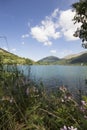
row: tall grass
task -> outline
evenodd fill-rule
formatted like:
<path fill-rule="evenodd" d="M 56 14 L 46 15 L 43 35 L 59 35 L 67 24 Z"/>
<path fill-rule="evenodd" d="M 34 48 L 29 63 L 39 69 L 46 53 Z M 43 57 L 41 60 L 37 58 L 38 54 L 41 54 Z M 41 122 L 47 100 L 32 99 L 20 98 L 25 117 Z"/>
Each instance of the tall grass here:
<path fill-rule="evenodd" d="M 57 92 L 47 92 L 43 86 L 43 84 L 37 85 L 34 83 L 29 79 L 28 79 L 15 68 L 14 71 L 9 72 L 3 68 L 3 64 L 4 63 L 0 62 L 0 130 L 66 130 L 74 130 L 78 129 L 79 130 L 87 130 L 87 96 L 83 97 L 84 100 L 79 104 L 74 100 L 72 96 L 64 86 L 60 87 L 61 88 L 55 91 Z"/>

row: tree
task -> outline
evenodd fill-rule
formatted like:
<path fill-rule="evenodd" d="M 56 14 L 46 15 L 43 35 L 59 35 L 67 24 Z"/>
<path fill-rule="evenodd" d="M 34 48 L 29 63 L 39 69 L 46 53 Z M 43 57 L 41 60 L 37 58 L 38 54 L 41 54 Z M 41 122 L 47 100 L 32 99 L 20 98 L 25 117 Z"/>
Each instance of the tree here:
<path fill-rule="evenodd" d="M 72 6 L 76 13 L 73 20 L 76 22 L 74 23 L 81 23 L 81 24 L 80 28 L 77 28 L 76 32 L 74 34 L 75 37 L 79 37 L 82 41 L 83 44 L 81 45 L 85 48 L 87 48 L 87 0 L 79 0 L 79 2 L 74 3 Z"/>

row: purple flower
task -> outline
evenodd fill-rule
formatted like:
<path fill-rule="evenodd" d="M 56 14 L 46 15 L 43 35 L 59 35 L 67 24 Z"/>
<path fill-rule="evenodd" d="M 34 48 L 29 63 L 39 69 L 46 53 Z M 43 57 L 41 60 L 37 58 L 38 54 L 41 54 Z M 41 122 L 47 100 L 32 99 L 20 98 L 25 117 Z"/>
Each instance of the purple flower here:
<path fill-rule="evenodd" d="M 84 114 L 84 118 L 87 119 L 87 116 L 85 115 Z"/>
<path fill-rule="evenodd" d="M 66 92 L 67 90 L 67 89 L 64 85 L 59 88 L 62 92 Z"/>
<path fill-rule="evenodd" d="M 75 128 L 72 126 L 67 128 L 69 129 L 67 130 L 77 130 L 77 128 Z"/>
<path fill-rule="evenodd" d="M 68 127 L 66 127 L 65 124 L 63 128 L 60 128 L 60 130 L 77 130 L 77 128 L 72 127 L 74 126 Z"/>
<path fill-rule="evenodd" d="M 83 108 L 81 105 L 80 110 L 83 112 L 85 112 L 84 106 Z"/>
<path fill-rule="evenodd" d="M 66 126 L 65 127 L 65 124 L 63 128 L 60 128 L 60 130 L 68 130 Z"/>
<path fill-rule="evenodd" d="M 86 102 L 82 100 L 81 102 L 84 107 L 86 104 Z"/>

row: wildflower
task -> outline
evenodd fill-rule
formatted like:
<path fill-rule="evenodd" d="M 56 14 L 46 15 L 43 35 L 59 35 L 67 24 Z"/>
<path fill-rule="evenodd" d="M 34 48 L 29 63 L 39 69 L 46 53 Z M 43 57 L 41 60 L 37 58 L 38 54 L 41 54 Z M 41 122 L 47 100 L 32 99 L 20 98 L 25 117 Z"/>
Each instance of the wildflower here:
<path fill-rule="evenodd" d="M 85 112 L 85 110 L 83 106 L 81 106 L 80 109 L 82 112 Z"/>
<path fill-rule="evenodd" d="M 83 100 L 82 99 L 81 103 L 83 106 L 87 105 L 85 101 Z"/>
<path fill-rule="evenodd" d="M 65 124 L 63 128 L 60 128 L 60 130 L 77 130 L 77 128 L 72 127 L 74 126 L 68 127 L 66 127 Z"/>
<path fill-rule="evenodd" d="M 14 101 L 13 96 L 10 100 L 10 103 L 13 103 Z"/>
<path fill-rule="evenodd" d="M 69 129 L 67 130 L 77 130 L 77 128 L 75 128 L 72 126 L 67 128 Z"/>
<path fill-rule="evenodd" d="M 85 115 L 84 114 L 84 118 L 87 119 L 87 116 Z"/>
<path fill-rule="evenodd" d="M 71 93 L 67 93 L 66 95 L 68 100 L 69 98 L 69 100 L 72 99 L 72 94 Z"/>
<path fill-rule="evenodd" d="M 64 97 L 65 101 L 67 98 L 66 94 Z"/>
<path fill-rule="evenodd" d="M 64 85 L 60 87 L 60 89 L 62 92 L 66 92 L 67 90 L 67 89 Z"/>
<path fill-rule="evenodd" d="M 66 95 L 64 97 L 65 100 L 71 100 L 72 98 L 72 94 L 68 93 L 66 93 Z"/>
<path fill-rule="evenodd" d="M 11 97 L 9 101 L 11 104 L 13 101 L 13 99 Z"/>
<path fill-rule="evenodd" d="M 67 130 L 67 126 L 66 128 L 65 124 L 63 128 L 60 128 L 60 130 Z"/>
<path fill-rule="evenodd" d="M 61 99 L 61 102 L 64 102 L 64 99 Z"/>

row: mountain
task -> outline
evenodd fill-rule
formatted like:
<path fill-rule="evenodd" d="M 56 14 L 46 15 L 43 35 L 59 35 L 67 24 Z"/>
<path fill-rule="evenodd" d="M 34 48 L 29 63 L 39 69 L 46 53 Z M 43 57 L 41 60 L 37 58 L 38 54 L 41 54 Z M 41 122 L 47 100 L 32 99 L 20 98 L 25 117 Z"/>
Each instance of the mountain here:
<path fill-rule="evenodd" d="M 46 57 L 36 62 L 39 64 L 52 64 L 58 61 L 59 60 L 61 60 L 57 57 L 53 56 L 50 56 Z"/>
<path fill-rule="evenodd" d="M 53 56 L 46 57 L 38 61 L 37 63 L 43 65 L 47 65 L 45 64 L 49 65 L 47 64 L 61 65 L 87 65 L 87 51 L 83 52 L 77 54 L 69 55 L 61 59 L 57 57 Z"/>
<path fill-rule="evenodd" d="M 69 59 L 77 57 L 81 55 L 82 54 L 74 54 L 66 56 L 63 58 L 67 60 Z"/>
<path fill-rule="evenodd" d="M 30 64 L 28 65 L 33 64 L 34 64 L 34 61 L 30 60 L 32 59 L 24 58 L 20 57 L 16 55 L 5 50 L 1 48 L 0 49 L 0 59 L 3 63 L 4 64 Z"/>
<path fill-rule="evenodd" d="M 87 53 L 87 51 L 83 52 L 81 52 L 77 54 L 75 54 L 69 55 L 64 57 L 64 59 L 69 59 L 73 58 L 78 57 L 83 54 Z"/>
<path fill-rule="evenodd" d="M 70 59 L 69 62 L 71 64 L 80 64 L 87 65 L 87 52 L 85 53 L 84 53 L 76 57 Z"/>
<path fill-rule="evenodd" d="M 87 51 L 83 52 L 77 54 L 69 55 L 65 57 L 59 61 L 54 64 L 58 64 L 69 65 L 87 65 Z"/>
<path fill-rule="evenodd" d="M 47 65 L 51 64 L 58 65 L 56 64 L 61 65 L 87 65 L 87 50 L 86 52 L 82 52 L 78 54 L 69 55 L 61 59 L 55 56 L 49 56 L 42 59 L 36 62 L 35 62 L 32 60 L 27 58 L 23 58 L 16 55 L 5 50 L 1 48 L 0 49 L 0 61 L 2 61 L 4 65 L 5 64 L 26 64 L 30 65 L 34 64 Z"/>

